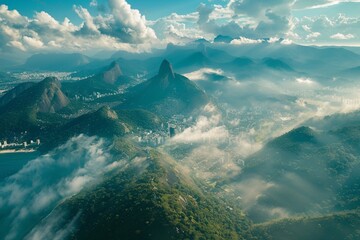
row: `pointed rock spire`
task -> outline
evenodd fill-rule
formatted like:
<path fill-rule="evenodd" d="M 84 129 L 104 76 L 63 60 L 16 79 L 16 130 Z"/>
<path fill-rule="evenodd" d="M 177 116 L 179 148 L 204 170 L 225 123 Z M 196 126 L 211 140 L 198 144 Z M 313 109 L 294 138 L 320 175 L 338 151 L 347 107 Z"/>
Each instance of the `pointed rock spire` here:
<path fill-rule="evenodd" d="M 165 59 L 162 63 L 160 67 L 160 69 L 158 75 L 161 77 L 168 77 L 175 78 L 174 72 L 173 71 L 172 66 L 169 61 Z"/>
<path fill-rule="evenodd" d="M 122 76 L 122 72 L 120 67 L 118 63 L 115 61 L 113 62 L 112 62 L 108 69 L 102 74 L 103 76 L 103 80 L 108 83 L 113 84 L 114 84 L 119 77 Z"/>

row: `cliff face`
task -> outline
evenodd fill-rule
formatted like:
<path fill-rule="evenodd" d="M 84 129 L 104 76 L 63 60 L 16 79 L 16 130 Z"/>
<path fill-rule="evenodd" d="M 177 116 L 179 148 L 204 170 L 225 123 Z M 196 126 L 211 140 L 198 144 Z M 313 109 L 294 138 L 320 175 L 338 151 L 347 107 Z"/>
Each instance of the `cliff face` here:
<path fill-rule="evenodd" d="M 56 80 L 52 80 L 54 81 L 50 82 L 48 87 L 44 88 L 39 100 L 37 104 L 38 110 L 40 112 L 50 113 L 54 113 L 63 108 L 67 106 L 70 102 L 69 100 L 64 94 L 61 90 L 61 86 L 59 82 Z"/>
<path fill-rule="evenodd" d="M 105 82 L 109 84 L 115 84 L 119 77 L 123 75 L 121 70 L 119 64 L 115 62 L 113 62 L 107 70 L 101 74 L 101 79 Z"/>

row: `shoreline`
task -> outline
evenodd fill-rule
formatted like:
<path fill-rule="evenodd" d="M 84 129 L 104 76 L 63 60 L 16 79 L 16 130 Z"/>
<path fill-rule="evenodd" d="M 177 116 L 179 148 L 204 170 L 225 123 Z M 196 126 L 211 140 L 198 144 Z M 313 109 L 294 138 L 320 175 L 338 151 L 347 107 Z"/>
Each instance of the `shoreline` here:
<path fill-rule="evenodd" d="M 36 152 L 36 150 L 34 149 L 22 149 L 20 150 L 11 149 L 7 150 L 0 150 L 0 154 L 16 153 L 29 153 Z"/>

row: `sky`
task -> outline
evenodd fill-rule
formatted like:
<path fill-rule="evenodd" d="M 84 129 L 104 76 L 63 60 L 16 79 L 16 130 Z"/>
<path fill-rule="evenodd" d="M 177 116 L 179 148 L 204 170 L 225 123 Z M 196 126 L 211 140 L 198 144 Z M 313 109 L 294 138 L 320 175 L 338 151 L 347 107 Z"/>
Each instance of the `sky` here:
<path fill-rule="evenodd" d="M 18 51 L 31 53 L 38 52 L 58 51 L 81 52 L 107 50 L 148 51 L 155 47 L 164 47 L 169 43 L 182 44 L 201 38 L 211 41 L 218 35 L 230 36 L 235 39 L 234 44 L 256 43 L 258 39 L 269 38 L 275 39 L 282 38 L 288 43 L 292 43 L 308 45 L 337 45 L 356 46 L 360 45 L 360 0 L 205 0 L 154 0 L 150 1 L 132 0 L 65 0 L 61 1 L 49 0 L 27 0 L 26 4 L 21 0 L 1 0 L 0 5 L 0 53 L 7 53 Z"/>

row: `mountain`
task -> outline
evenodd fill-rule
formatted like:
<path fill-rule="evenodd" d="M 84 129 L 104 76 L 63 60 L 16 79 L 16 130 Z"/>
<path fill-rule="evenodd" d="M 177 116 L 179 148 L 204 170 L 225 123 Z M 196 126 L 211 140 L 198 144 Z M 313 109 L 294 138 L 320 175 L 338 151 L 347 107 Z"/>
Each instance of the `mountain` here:
<path fill-rule="evenodd" d="M 171 65 L 166 59 L 162 63 L 157 75 L 149 80 L 136 86 L 129 90 L 129 94 L 127 99 L 123 104 L 119 105 L 119 108 L 144 108 L 159 114 L 161 116 L 171 116 L 175 114 L 188 114 L 208 103 L 208 99 L 205 93 L 199 87 L 184 76 L 174 73 Z"/>
<path fill-rule="evenodd" d="M 35 85 L 35 83 L 31 82 L 28 82 L 20 84 L 19 85 L 12 89 L 6 92 L 0 99 L 0 106 L 6 105 L 8 103 L 19 95 L 26 90 Z"/>
<path fill-rule="evenodd" d="M 229 43 L 233 40 L 235 39 L 229 36 L 218 35 L 216 38 L 215 36 L 214 43 Z"/>
<path fill-rule="evenodd" d="M 184 72 L 189 72 L 194 71 L 201 68 L 208 67 L 212 66 L 213 64 L 212 60 L 208 57 L 206 56 L 204 52 L 194 52 L 196 53 L 191 53 L 190 55 L 183 59 L 175 65 L 177 69 L 181 69 L 183 73 Z"/>
<path fill-rule="evenodd" d="M 120 122 L 117 113 L 109 108 L 108 106 L 105 106 L 94 112 L 83 115 L 71 121 L 63 126 L 62 130 L 74 135 L 85 134 L 91 136 L 98 135 L 96 136 L 104 137 L 119 136 L 123 135 L 128 131 L 127 127 L 124 123 Z"/>
<path fill-rule="evenodd" d="M 231 62 L 231 65 L 234 65 L 236 67 L 247 67 L 256 63 L 251 59 L 246 57 L 239 57 L 235 59 Z"/>
<path fill-rule="evenodd" d="M 97 136 L 106 138 L 111 139 L 116 136 L 122 136 L 129 131 L 127 124 L 123 123 L 119 118 L 116 112 L 112 110 L 107 106 L 104 106 L 97 110 L 80 116 L 65 123 L 57 127 L 56 131 L 52 131 L 51 133 L 47 134 L 47 139 L 41 150 L 45 152 L 54 148 L 64 143 L 72 137 L 82 134 L 89 136 Z"/>
<path fill-rule="evenodd" d="M 269 142 L 258 152 L 244 160 L 245 164 L 241 174 L 228 182 L 236 190 L 234 194 L 242 196 L 243 204 L 247 205 L 247 212 L 252 219 L 257 222 L 262 222 L 269 219 L 300 214 L 316 213 L 321 214 L 328 214 L 335 211 L 351 210 L 360 207 L 360 188 L 356 182 L 360 179 L 360 161 L 357 157 L 360 153 L 360 147 L 358 143 L 360 139 L 360 127 L 358 125 L 343 128 L 333 131 L 317 131 L 308 127 L 301 127 L 293 130 Z M 258 197 L 251 202 L 247 202 L 256 191 Z M 246 188 L 246 184 L 255 184 L 252 189 Z"/>
<path fill-rule="evenodd" d="M 106 93 L 113 92 L 117 92 L 120 86 L 124 86 L 134 81 L 129 77 L 123 75 L 122 71 L 118 62 L 113 61 L 110 65 L 98 73 L 93 76 L 86 79 L 72 82 L 68 82 L 64 83 L 64 89 L 68 95 L 74 95 L 78 94 L 86 96 L 90 95 L 95 92 Z"/>
<path fill-rule="evenodd" d="M 47 123 L 38 124 L 39 116 L 42 115 L 53 114 L 67 106 L 70 102 L 69 100 L 62 91 L 60 82 L 55 78 L 49 77 L 23 91 L 6 104 L 1 107 L 0 114 L 1 121 L 0 122 L 1 136 L 11 136 L 15 133 L 26 131 L 37 131 Z M 18 87 L 22 88 L 23 86 Z"/>
<path fill-rule="evenodd" d="M 105 176 L 103 181 L 93 186 L 88 187 L 78 194 L 63 202 L 47 217 L 43 220 L 43 224 L 47 224 L 53 217 L 61 216 L 53 226 L 55 231 L 64 227 L 74 219 L 74 227 L 71 233 L 72 239 L 122 239 L 126 240 L 147 239 L 165 240 L 176 239 L 253 239 L 250 224 L 238 209 L 232 208 L 231 204 L 202 191 L 197 185 L 192 178 L 184 174 L 182 170 L 173 159 L 154 150 L 148 150 L 130 161 L 124 167 L 116 168 Z"/>
<path fill-rule="evenodd" d="M 344 77 L 352 79 L 357 79 L 360 73 L 360 66 L 355 67 L 351 68 L 350 68 L 340 72 L 338 75 L 342 77 Z"/>
<path fill-rule="evenodd" d="M 205 44 L 209 44 L 211 43 L 207 40 L 203 38 L 199 38 L 199 39 L 193 41 L 193 43 L 197 44 L 200 43 Z"/>
<path fill-rule="evenodd" d="M 34 113 L 42 112 L 45 113 L 53 113 L 63 108 L 69 104 L 69 100 L 64 94 L 61 89 L 61 85 L 57 78 L 49 77 L 34 85 L 30 83 L 30 88 L 28 84 L 19 86 L 15 88 L 13 93 L 19 91 L 20 93 L 3 107 L 3 112 L 10 111 L 22 111 L 26 109 L 31 111 Z M 28 88 L 22 92 L 23 88 L 24 88 Z"/>
<path fill-rule="evenodd" d="M 25 64 L 17 68 L 25 70 L 36 71 L 73 71 L 80 67 L 90 63 L 92 59 L 82 54 L 78 53 L 66 54 L 68 53 L 48 53 L 44 54 L 36 54 L 30 57 L 26 60 Z"/>
<path fill-rule="evenodd" d="M 275 70 L 282 71 L 294 71 L 289 65 L 282 61 L 278 59 L 269 58 L 265 58 L 262 60 L 262 64 L 266 65 L 265 66 Z"/>
<path fill-rule="evenodd" d="M 128 125 L 130 129 L 137 128 L 147 129 L 152 130 L 158 129 L 160 128 L 163 121 L 156 115 L 155 114 L 143 109 L 137 109 L 121 110 L 122 109 L 115 111 L 118 115 L 120 120 Z"/>

